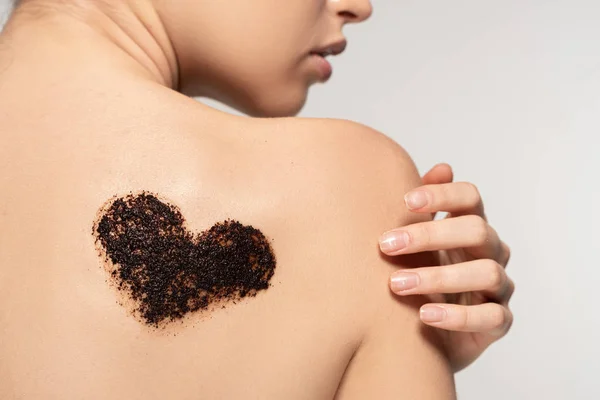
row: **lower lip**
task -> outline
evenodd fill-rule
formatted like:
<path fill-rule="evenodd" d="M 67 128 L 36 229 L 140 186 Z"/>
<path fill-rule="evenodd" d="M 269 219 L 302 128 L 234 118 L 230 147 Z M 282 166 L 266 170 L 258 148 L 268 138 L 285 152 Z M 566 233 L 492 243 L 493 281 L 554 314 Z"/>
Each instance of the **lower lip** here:
<path fill-rule="evenodd" d="M 331 76 L 332 75 L 333 69 L 330 63 L 323 57 L 319 55 L 315 54 L 311 54 L 311 58 L 315 60 L 314 61 L 319 71 L 320 75 L 322 81 L 327 81 Z"/>

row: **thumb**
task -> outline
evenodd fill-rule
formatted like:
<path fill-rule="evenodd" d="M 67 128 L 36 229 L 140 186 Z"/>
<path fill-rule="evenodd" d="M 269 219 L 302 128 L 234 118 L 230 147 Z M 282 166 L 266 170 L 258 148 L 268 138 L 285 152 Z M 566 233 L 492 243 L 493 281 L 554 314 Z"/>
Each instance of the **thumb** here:
<path fill-rule="evenodd" d="M 452 169 L 450 165 L 446 163 L 439 163 L 432 168 L 422 177 L 423 185 L 452 183 L 453 179 L 453 173 Z M 431 218 L 435 220 L 437 212 L 431 213 Z"/>
<path fill-rule="evenodd" d="M 449 164 L 445 163 L 439 163 L 429 170 L 422 178 L 423 183 L 424 185 L 435 184 L 440 184 L 449 183 L 453 181 L 453 173 L 452 168 Z"/>

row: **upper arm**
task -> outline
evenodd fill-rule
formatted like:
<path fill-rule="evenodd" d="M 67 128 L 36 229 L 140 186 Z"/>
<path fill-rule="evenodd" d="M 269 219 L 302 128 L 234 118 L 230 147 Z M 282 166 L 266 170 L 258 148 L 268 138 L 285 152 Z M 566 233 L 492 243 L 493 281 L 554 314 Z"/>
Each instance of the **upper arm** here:
<path fill-rule="evenodd" d="M 335 121 L 341 133 L 337 142 L 344 148 L 344 155 L 340 155 L 339 168 L 353 175 L 353 187 L 347 189 L 352 201 L 345 203 L 353 210 L 347 213 L 354 216 L 346 222 L 344 239 L 357 262 L 353 267 L 356 286 L 360 285 L 360 305 L 356 306 L 357 318 L 364 318 L 362 340 L 347 368 L 337 393 L 337 399 L 390 399 L 394 398 L 421 399 L 455 399 L 455 392 L 452 371 L 440 345 L 441 336 L 420 322 L 418 308 L 427 300 L 422 296 L 398 297 L 388 289 L 389 273 L 403 267 L 433 265 L 436 259 L 429 253 L 390 258 L 382 255 L 378 250 L 377 239 L 383 232 L 397 227 L 431 219 L 430 215 L 419 215 L 408 212 L 403 199 L 405 193 L 421 184 L 421 179 L 414 163 L 408 154 L 397 144 L 377 131 L 362 125 L 345 121 Z"/>

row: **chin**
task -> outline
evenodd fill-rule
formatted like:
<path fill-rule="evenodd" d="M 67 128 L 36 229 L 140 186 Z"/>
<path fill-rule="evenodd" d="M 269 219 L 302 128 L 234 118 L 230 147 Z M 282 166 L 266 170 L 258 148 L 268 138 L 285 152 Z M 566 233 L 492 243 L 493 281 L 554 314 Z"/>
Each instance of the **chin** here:
<path fill-rule="evenodd" d="M 238 111 L 251 117 L 260 118 L 273 118 L 292 117 L 297 115 L 303 108 L 307 100 L 308 93 L 308 89 L 307 85 L 289 84 L 278 88 L 261 86 L 250 87 L 225 90 L 221 87 L 216 86 L 212 87 L 188 86 L 184 88 L 180 88 L 182 94 L 192 97 L 207 97 L 222 103 Z"/>
<path fill-rule="evenodd" d="M 260 118 L 275 118 L 294 117 L 303 109 L 305 102 L 300 103 L 292 105 L 284 105 L 280 104 L 271 106 L 258 106 L 252 105 L 248 107 L 243 107 L 237 108 L 237 110 L 251 117 Z"/>
<path fill-rule="evenodd" d="M 300 93 L 297 90 L 295 94 L 290 90 L 284 95 L 276 95 L 264 96 L 260 98 L 250 99 L 248 101 L 232 106 L 238 110 L 252 117 L 261 118 L 273 118 L 292 117 L 297 115 L 303 108 L 307 100 L 307 89 Z"/>

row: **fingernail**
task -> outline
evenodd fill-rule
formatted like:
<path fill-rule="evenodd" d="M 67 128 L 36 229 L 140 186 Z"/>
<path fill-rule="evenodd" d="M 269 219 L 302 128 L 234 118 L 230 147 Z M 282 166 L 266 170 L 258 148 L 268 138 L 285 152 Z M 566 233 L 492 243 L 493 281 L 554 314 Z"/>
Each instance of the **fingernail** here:
<path fill-rule="evenodd" d="M 423 191 L 413 191 L 415 192 L 410 192 L 405 195 L 405 201 L 409 209 L 418 209 L 423 207 L 428 204 L 428 198 L 427 194 Z"/>
<path fill-rule="evenodd" d="M 446 316 L 446 310 L 440 307 L 434 306 L 425 306 L 421 308 L 420 317 L 422 321 L 431 323 L 434 322 L 440 322 L 444 320 Z"/>
<path fill-rule="evenodd" d="M 412 289 L 418 286 L 420 278 L 418 274 L 414 273 L 399 272 L 392 275 L 391 280 L 391 287 L 392 291 L 396 292 L 396 293 Z"/>
<path fill-rule="evenodd" d="M 380 240 L 380 247 L 382 251 L 387 252 L 397 251 L 404 249 L 408 245 L 409 237 L 406 232 L 388 232 L 383 235 Z"/>

